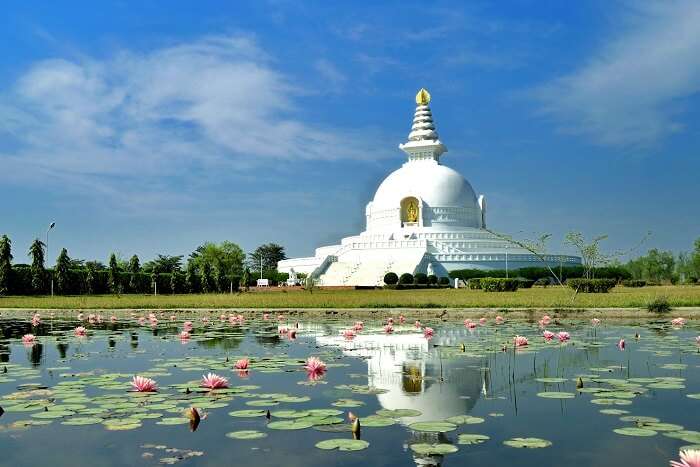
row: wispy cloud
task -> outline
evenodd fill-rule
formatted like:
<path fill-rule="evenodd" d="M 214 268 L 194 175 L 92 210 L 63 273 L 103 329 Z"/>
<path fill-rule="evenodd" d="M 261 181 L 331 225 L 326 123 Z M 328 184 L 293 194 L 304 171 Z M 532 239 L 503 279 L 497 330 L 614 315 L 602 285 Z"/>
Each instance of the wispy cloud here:
<path fill-rule="evenodd" d="M 60 181 L 70 189 L 82 190 L 109 197 L 128 191 L 132 196 L 156 202 L 164 197 L 171 180 L 188 175 L 206 174 L 208 179 L 261 167 L 274 167 L 277 161 L 352 159 L 364 160 L 379 155 L 372 151 L 372 131 L 362 139 L 356 138 L 358 130 L 325 127 L 308 122 L 308 109 L 302 109 L 294 96 L 305 96 L 311 91 L 296 87 L 294 79 L 277 70 L 272 59 L 250 38 L 243 36 L 209 37 L 140 54 L 126 50 L 104 60 L 91 58 L 46 60 L 33 64 L 18 80 L 12 90 L 0 96 L 0 134 L 5 142 L 0 147 L 0 161 L 6 170 L 0 171 L 0 179 L 40 184 Z M 342 81 L 343 75 L 326 65 L 326 78 L 334 73 L 335 81 Z M 179 189 L 177 196 L 180 201 L 188 195 Z"/>
<path fill-rule="evenodd" d="M 617 25 L 619 31 L 585 65 L 534 90 L 535 97 L 541 102 L 543 111 L 559 120 L 564 131 L 586 135 L 601 144 L 646 146 L 682 129 L 683 99 L 700 92 L 700 3 L 694 0 L 644 2 L 639 5 L 629 5 Z"/>
<path fill-rule="evenodd" d="M 348 79 L 346 75 L 338 69 L 336 65 L 326 59 L 319 59 L 314 64 L 314 68 L 319 75 L 321 76 L 328 87 L 337 92 L 341 90 Z"/>

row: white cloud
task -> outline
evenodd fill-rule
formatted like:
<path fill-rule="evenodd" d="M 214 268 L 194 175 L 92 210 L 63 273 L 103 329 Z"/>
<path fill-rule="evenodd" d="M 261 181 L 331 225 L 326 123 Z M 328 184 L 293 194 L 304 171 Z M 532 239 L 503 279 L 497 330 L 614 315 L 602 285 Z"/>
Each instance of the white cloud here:
<path fill-rule="evenodd" d="M 683 111 L 683 99 L 700 92 L 700 2 L 693 0 L 644 2 L 640 6 L 628 5 L 623 18 L 615 24 L 619 31 L 596 55 L 580 68 L 535 90 L 535 96 L 542 102 L 544 112 L 562 120 L 564 130 L 589 136 L 599 143 L 613 145 L 648 145 L 683 128 L 680 117 Z"/>
<path fill-rule="evenodd" d="M 356 138 L 357 130 L 324 127 L 304 121 L 310 109 L 302 109 L 294 96 L 308 95 L 311 91 L 293 86 L 294 80 L 276 69 L 273 61 L 248 37 L 211 37 L 142 54 L 124 51 L 104 60 L 86 58 L 79 60 L 53 59 L 34 63 L 18 80 L 14 88 L 0 97 L 0 134 L 6 142 L 0 148 L 0 161 L 7 170 L 0 171 L 0 179 L 48 184 L 59 180 L 71 189 L 90 190 L 105 197 L 118 196 L 123 187 L 143 192 L 145 199 L 159 199 L 167 186 L 167 177 L 176 177 L 199 171 L 215 178 L 262 165 L 273 167 L 277 161 L 352 159 L 369 159 L 379 157 L 368 138 Z"/>
<path fill-rule="evenodd" d="M 319 59 L 314 64 L 314 68 L 329 86 L 335 91 L 339 91 L 348 80 L 347 76 L 340 71 L 333 63 L 325 59 Z"/>

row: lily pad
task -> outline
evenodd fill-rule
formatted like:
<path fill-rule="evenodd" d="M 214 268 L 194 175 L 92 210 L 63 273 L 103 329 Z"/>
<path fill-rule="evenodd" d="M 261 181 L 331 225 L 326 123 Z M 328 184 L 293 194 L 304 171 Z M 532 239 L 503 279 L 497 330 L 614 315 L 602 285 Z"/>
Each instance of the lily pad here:
<path fill-rule="evenodd" d="M 254 430 L 242 430 L 238 431 L 226 433 L 226 436 L 233 439 L 244 440 L 248 440 L 259 439 L 264 438 L 268 436 L 266 433 Z"/>
<path fill-rule="evenodd" d="M 444 455 L 456 452 L 458 451 L 458 448 L 452 444 L 442 443 L 429 444 L 425 443 L 420 443 L 416 444 L 411 444 L 409 448 L 418 454 L 427 456 L 436 455 Z"/>
<path fill-rule="evenodd" d="M 426 421 L 424 422 L 416 422 L 407 426 L 411 429 L 415 431 L 430 432 L 446 432 L 453 431 L 457 429 L 457 425 L 446 421 Z"/>
<path fill-rule="evenodd" d="M 422 412 L 414 409 L 397 409 L 393 410 L 385 409 L 381 409 L 376 412 L 377 415 L 384 417 L 398 418 L 409 417 L 416 417 L 422 415 Z"/>
<path fill-rule="evenodd" d="M 447 422 L 452 423 L 457 425 L 472 424 L 479 424 L 484 422 L 485 420 L 484 418 L 466 415 L 460 415 L 454 416 L 446 419 Z"/>
<path fill-rule="evenodd" d="M 575 397 L 575 393 L 565 392 L 557 392 L 551 391 L 553 392 L 543 392 L 537 393 L 537 397 L 556 399 L 570 399 Z"/>
<path fill-rule="evenodd" d="M 282 430 L 297 430 L 302 429 L 309 428 L 313 426 L 313 422 L 302 418 L 300 419 L 283 420 L 271 422 L 267 425 L 269 429 Z"/>
<path fill-rule="evenodd" d="M 458 444 L 468 445 L 475 444 L 481 444 L 489 440 L 490 438 L 489 436 L 480 434 L 473 434 L 463 433 L 458 436 Z"/>
<path fill-rule="evenodd" d="M 523 438 L 517 437 L 509 440 L 504 441 L 503 444 L 511 447 L 518 448 L 543 448 L 548 447 L 552 445 L 551 441 L 539 438 Z"/>
<path fill-rule="evenodd" d="M 358 440 L 343 438 L 338 438 L 334 439 L 330 439 L 318 442 L 315 446 L 320 449 L 327 450 L 332 450 L 336 449 L 340 451 L 357 451 L 365 449 L 369 446 L 369 442 L 362 440 Z"/>
<path fill-rule="evenodd" d="M 646 437 L 653 436 L 657 434 L 657 432 L 653 430 L 644 428 L 632 427 L 622 427 L 624 428 L 619 428 L 612 430 L 616 433 L 627 436 Z"/>

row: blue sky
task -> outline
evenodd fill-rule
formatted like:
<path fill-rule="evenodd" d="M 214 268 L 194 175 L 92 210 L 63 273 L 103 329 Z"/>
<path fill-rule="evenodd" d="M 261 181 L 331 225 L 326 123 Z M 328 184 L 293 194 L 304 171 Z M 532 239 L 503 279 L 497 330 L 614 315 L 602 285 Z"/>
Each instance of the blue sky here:
<path fill-rule="evenodd" d="M 51 258 L 64 246 L 73 257 L 106 259 L 111 251 L 147 259 L 157 254 L 187 254 L 204 241 L 233 240 L 249 251 L 263 241 L 284 244 L 291 256 L 310 255 L 315 247 L 363 230 L 364 208 L 380 181 L 406 158 L 397 148 L 409 131 L 417 88 L 429 88 L 438 132 L 450 151 L 441 160 L 464 174 L 477 192 L 488 196 L 490 226 L 504 232 L 551 232 L 555 251 L 566 231 L 579 230 L 588 235 L 609 234 L 608 249 L 629 249 L 651 230 L 646 246 L 685 251 L 700 234 L 698 191 L 700 124 L 700 7 L 698 1 L 478 2 L 384 2 L 268 1 L 153 1 L 87 2 L 16 1 L 5 3 L 0 21 L 0 231 L 13 238 L 16 261 L 25 261 L 28 245 L 54 219 L 58 225 L 51 235 Z"/>

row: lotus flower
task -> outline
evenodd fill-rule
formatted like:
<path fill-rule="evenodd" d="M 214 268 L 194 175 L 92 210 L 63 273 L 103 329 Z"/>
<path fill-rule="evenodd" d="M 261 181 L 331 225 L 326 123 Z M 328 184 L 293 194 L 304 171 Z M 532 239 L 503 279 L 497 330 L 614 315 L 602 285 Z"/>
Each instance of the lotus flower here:
<path fill-rule="evenodd" d="M 141 326 L 142 325 L 145 323 L 145 317 L 142 317 L 142 316 L 138 318 L 138 322 Z"/>
<path fill-rule="evenodd" d="M 680 461 L 670 461 L 670 466 L 675 467 L 700 467 L 700 450 L 690 449 L 688 450 L 684 450 L 679 452 Z"/>
<path fill-rule="evenodd" d="M 36 336 L 32 334 L 26 334 L 22 336 L 22 340 L 23 344 L 28 345 L 32 345 L 37 342 L 36 341 Z"/>
<path fill-rule="evenodd" d="M 41 319 L 39 314 L 37 313 L 33 315 L 31 322 L 34 327 L 39 326 L 37 325 L 41 324 Z"/>
<path fill-rule="evenodd" d="M 523 336 L 517 335 L 514 339 L 514 345 L 517 347 L 523 347 L 528 345 L 528 340 L 527 338 Z"/>
<path fill-rule="evenodd" d="M 221 314 L 219 318 L 221 322 L 222 321 L 226 321 L 228 318 L 226 314 Z M 232 316 L 234 319 L 235 321 L 235 317 Z"/>
<path fill-rule="evenodd" d="M 417 320 L 416 322 L 415 320 L 414 326 L 418 329 L 420 329 L 422 326 L 421 322 Z"/>
<path fill-rule="evenodd" d="M 79 326 L 75 328 L 74 331 L 75 336 L 82 337 L 87 335 L 87 330 L 86 328 L 82 326 Z"/>
<path fill-rule="evenodd" d="M 485 317 L 483 317 L 479 319 L 479 324 L 483 326 L 484 324 L 485 326 L 487 322 L 487 318 Z"/>
<path fill-rule="evenodd" d="M 618 349 L 621 351 L 623 351 L 625 348 L 625 339 L 620 339 L 617 345 Z"/>
<path fill-rule="evenodd" d="M 347 329 L 342 331 L 342 334 L 345 339 L 350 340 L 354 339 L 356 337 L 356 333 L 354 329 Z"/>
<path fill-rule="evenodd" d="M 134 390 L 138 392 L 155 392 L 158 390 L 157 385 L 155 380 L 146 377 L 140 376 L 134 376 L 131 384 Z"/>
<path fill-rule="evenodd" d="M 674 326 L 682 326 L 686 324 L 686 320 L 684 318 L 680 317 L 679 317 L 672 320 L 671 323 Z"/>
<path fill-rule="evenodd" d="M 387 319 L 387 324 L 389 325 L 393 325 L 394 321 L 395 320 L 391 317 Z"/>
<path fill-rule="evenodd" d="M 269 320 L 270 315 L 268 314 L 270 313 L 264 313 L 263 315 L 263 319 L 265 320 Z"/>
<path fill-rule="evenodd" d="M 570 335 L 569 333 L 565 331 L 560 331 L 562 332 L 557 333 L 557 338 L 558 338 L 560 342 L 565 342 L 569 340 L 570 339 Z"/>
<path fill-rule="evenodd" d="M 406 320 L 405 316 L 402 314 L 400 314 L 399 317 L 399 322 L 400 324 L 404 324 Z"/>
<path fill-rule="evenodd" d="M 695 338 L 697 344 L 700 345 L 700 335 Z"/>
<path fill-rule="evenodd" d="M 499 324 L 503 324 L 505 320 L 504 319 L 502 316 L 498 315 L 495 319 L 496 324 L 501 325 Z"/>
<path fill-rule="evenodd" d="M 205 316 L 206 317 L 202 317 L 201 320 L 203 324 L 207 325 L 209 321 L 209 318 Z"/>
<path fill-rule="evenodd" d="M 327 368 L 325 363 L 317 357 L 310 356 L 306 361 L 304 367 L 306 370 L 310 379 L 317 379 L 325 373 Z"/>
<path fill-rule="evenodd" d="M 434 332 L 433 328 L 429 327 L 425 327 L 424 330 L 424 337 L 429 339 L 433 337 L 434 333 Z"/>
<path fill-rule="evenodd" d="M 364 325 L 363 321 L 358 321 L 354 323 L 353 329 L 358 332 L 363 330 L 364 326 Z"/>
<path fill-rule="evenodd" d="M 555 335 L 553 332 L 546 330 L 544 332 L 543 330 L 543 335 L 544 339 L 548 342 L 552 340 Z"/>
<path fill-rule="evenodd" d="M 193 323 L 190 321 L 186 321 L 183 323 L 183 327 L 185 331 L 192 331 L 193 327 Z"/>
<path fill-rule="evenodd" d="M 214 389 L 227 388 L 229 383 L 227 378 L 217 375 L 213 373 L 208 373 L 207 375 L 202 377 L 201 386 L 202 387 L 210 389 Z"/>
<path fill-rule="evenodd" d="M 292 329 L 287 332 L 288 339 L 295 339 L 297 336 L 297 331 L 294 329 Z"/>
<path fill-rule="evenodd" d="M 353 422 L 358 418 L 353 412 L 349 411 L 348 414 L 348 420 L 351 422 Z"/>
<path fill-rule="evenodd" d="M 183 340 L 188 340 L 191 336 L 190 332 L 183 330 L 179 335 L 180 339 Z"/>
<path fill-rule="evenodd" d="M 84 320 L 84 316 L 83 313 L 79 313 L 77 316 L 77 319 L 80 321 Z"/>
<path fill-rule="evenodd" d="M 593 318 L 591 321 L 591 323 L 594 327 L 599 325 L 601 322 L 601 320 L 597 318 Z"/>
<path fill-rule="evenodd" d="M 113 323 L 116 323 L 117 321 L 117 317 L 113 315 L 110 317 L 110 321 Z"/>
<path fill-rule="evenodd" d="M 544 315 L 540 321 L 542 323 L 545 325 L 549 325 L 551 322 L 551 317 L 548 315 Z"/>
<path fill-rule="evenodd" d="M 250 360 L 247 358 L 244 358 L 237 360 L 234 365 L 234 368 L 240 370 L 246 370 L 248 369 L 250 364 Z"/>
<path fill-rule="evenodd" d="M 232 315 L 228 317 L 228 320 L 229 324 L 234 325 L 238 323 L 237 319 L 235 315 Z"/>
<path fill-rule="evenodd" d="M 94 324 L 96 321 L 96 316 L 93 314 L 89 314 L 88 317 L 88 321 L 90 324 Z"/>
<path fill-rule="evenodd" d="M 289 330 L 288 329 L 286 326 L 279 326 L 278 329 L 278 333 L 280 334 L 284 334 L 288 333 Z"/>
<path fill-rule="evenodd" d="M 477 323 L 473 322 L 470 321 L 467 326 L 471 331 L 477 327 Z"/>
<path fill-rule="evenodd" d="M 394 329 L 392 325 L 391 324 L 387 324 L 384 328 L 384 332 L 387 334 L 389 334 L 393 333 Z"/>
<path fill-rule="evenodd" d="M 284 321 L 285 319 L 284 315 L 280 314 L 279 314 L 277 318 L 279 322 L 280 321 Z"/>
<path fill-rule="evenodd" d="M 175 315 L 170 315 L 169 317 L 170 321 L 175 321 L 177 319 Z"/>
<path fill-rule="evenodd" d="M 244 317 L 242 314 L 238 314 L 237 316 L 237 320 L 240 322 L 243 322 L 245 318 Z"/>

